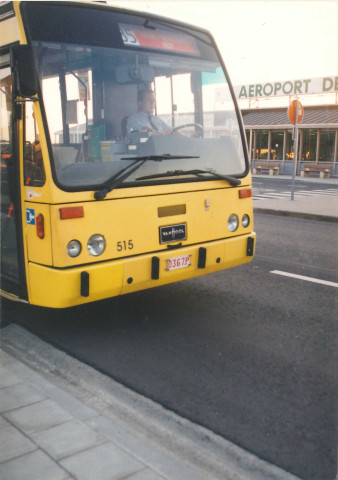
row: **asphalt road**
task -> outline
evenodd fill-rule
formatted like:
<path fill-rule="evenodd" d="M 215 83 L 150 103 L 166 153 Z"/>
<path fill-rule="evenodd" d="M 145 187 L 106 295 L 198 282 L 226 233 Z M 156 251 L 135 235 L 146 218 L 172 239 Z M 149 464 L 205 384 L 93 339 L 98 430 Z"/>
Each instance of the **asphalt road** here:
<path fill-rule="evenodd" d="M 208 276 L 60 312 L 5 303 L 3 315 L 21 324 L 45 340 L 186 418 L 204 426 L 263 458 L 306 480 L 334 480 L 336 473 L 337 417 L 336 391 L 337 381 L 337 324 L 336 320 L 337 290 L 334 286 L 271 273 L 276 270 L 337 283 L 336 224 L 256 214 L 255 226 L 258 237 L 256 256 L 251 264 Z"/>

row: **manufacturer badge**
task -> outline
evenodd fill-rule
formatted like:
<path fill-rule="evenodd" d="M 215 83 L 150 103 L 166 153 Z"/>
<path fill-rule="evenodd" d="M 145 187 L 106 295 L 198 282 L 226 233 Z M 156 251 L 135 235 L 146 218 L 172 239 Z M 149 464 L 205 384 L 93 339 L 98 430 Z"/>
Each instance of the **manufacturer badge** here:
<path fill-rule="evenodd" d="M 180 240 L 186 240 L 187 236 L 186 235 L 187 228 L 186 230 L 186 223 L 181 224 L 173 225 L 168 226 L 160 227 L 160 244 L 165 243 L 172 242 Z"/>

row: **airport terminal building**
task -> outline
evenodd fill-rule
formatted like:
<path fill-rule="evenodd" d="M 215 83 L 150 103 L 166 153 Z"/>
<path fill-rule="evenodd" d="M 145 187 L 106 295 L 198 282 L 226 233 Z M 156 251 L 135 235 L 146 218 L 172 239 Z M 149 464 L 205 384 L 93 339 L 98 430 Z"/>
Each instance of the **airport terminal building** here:
<path fill-rule="evenodd" d="M 251 85 L 245 85 L 234 88 L 235 90 L 242 115 L 246 133 L 250 160 L 253 169 L 261 162 L 268 162 L 279 163 L 279 174 L 292 174 L 294 166 L 294 155 L 293 126 L 288 117 L 288 107 L 292 100 L 298 98 L 303 107 L 303 117 L 301 122 L 298 126 L 298 136 L 297 175 L 303 170 L 305 165 L 326 165 L 330 171 L 330 176 L 338 176 L 338 77 L 325 77 L 318 79 L 310 79 Z"/>

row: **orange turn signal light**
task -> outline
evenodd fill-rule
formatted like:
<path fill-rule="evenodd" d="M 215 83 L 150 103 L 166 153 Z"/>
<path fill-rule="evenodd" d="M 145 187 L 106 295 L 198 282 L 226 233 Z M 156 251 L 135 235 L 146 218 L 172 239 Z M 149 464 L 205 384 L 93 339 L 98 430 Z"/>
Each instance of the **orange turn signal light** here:
<path fill-rule="evenodd" d="M 68 219 L 76 218 L 80 218 L 84 217 L 84 211 L 83 206 L 78 206 L 76 207 L 66 207 L 60 208 L 60 218 L 61 220 Z"/>
<path fill-rule="evenodd" d="M 38 238 L 43 239 L 45 235 L 44 228 L 44 218 L 42 214 L 40 214 L 36 216 L 36 231 Z"/>
<path fill-rule="evenodd" d="M 252 189 L 250 188 L 246 189 L 243 189 L 239 190 L 239 198 L 241 199 L 245 198 L 249 198 L 252 197 Z"/>

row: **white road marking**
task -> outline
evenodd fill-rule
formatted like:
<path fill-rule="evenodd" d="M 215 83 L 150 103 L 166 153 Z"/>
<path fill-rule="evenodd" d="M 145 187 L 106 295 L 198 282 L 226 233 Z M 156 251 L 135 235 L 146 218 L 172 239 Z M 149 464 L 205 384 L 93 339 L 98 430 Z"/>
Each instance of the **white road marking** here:
<path fill-rule="evenodd" d="M 264 189 L 254 188 L 253 191 L 253 200 L 281 199 L 290 197 L 291 191 L 280 191 Z M 338 189 L 327 189 L 325 190 L 300 190 L 295 192 L 295 196 L 298 198 L 311 197 L 316 197 L 320 196 L 325 197 L 338 197 Z"/>
<path fill-rule="evenodd" d="M 317 283 L 338 288 L 338 283 L 327 281 L 306 276 L 299 275 L 287 272 L 280 271 L 278 270 L 270 271 L 270 273 L 298 279 L 315 283 Z"/>
<path fill-rule="evenodd" d="M 289 196 L 290 194 L 290 192 L 270 192 L 268 193 L 267 194 L 267 195 L 272 196 Z M 265 193 L 264 191 L 263 195 Z"/>

